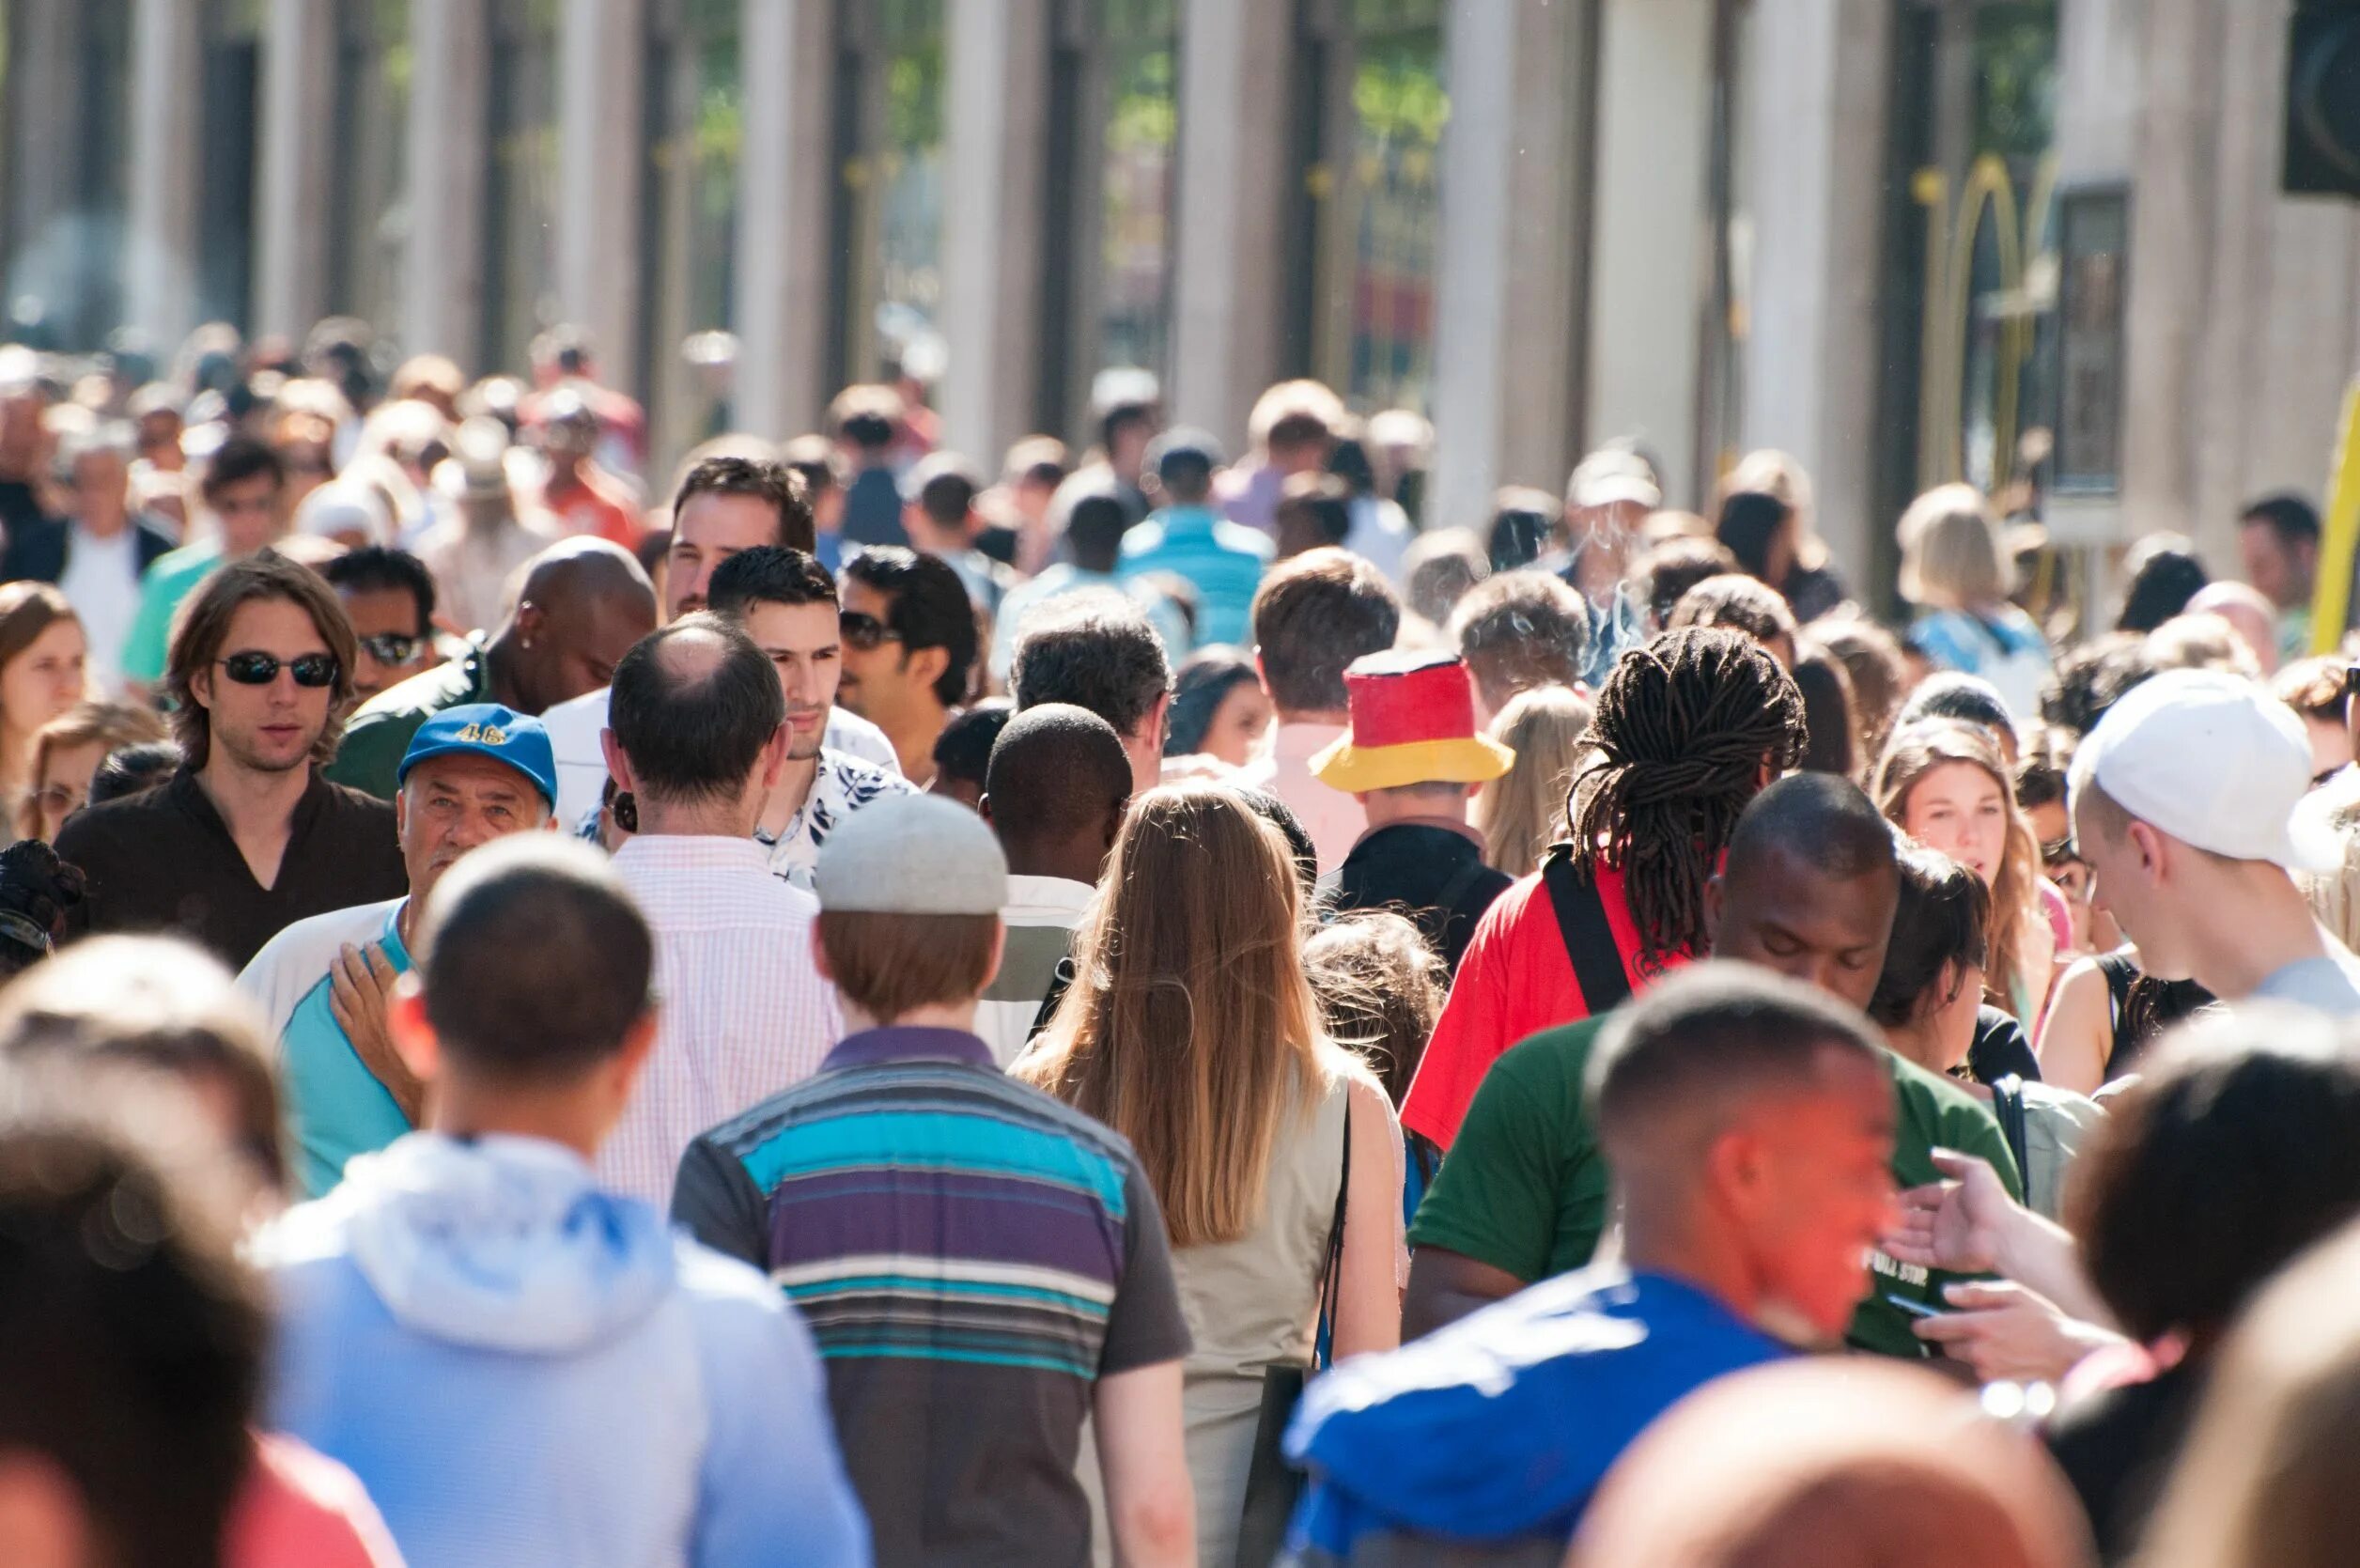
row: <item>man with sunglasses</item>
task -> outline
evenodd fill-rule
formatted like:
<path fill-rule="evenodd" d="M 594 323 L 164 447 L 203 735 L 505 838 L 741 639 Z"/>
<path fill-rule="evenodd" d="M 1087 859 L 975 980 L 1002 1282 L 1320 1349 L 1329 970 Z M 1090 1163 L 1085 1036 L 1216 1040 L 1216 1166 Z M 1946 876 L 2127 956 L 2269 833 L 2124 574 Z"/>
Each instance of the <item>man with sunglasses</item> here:
<path fill-rule="evenodd" d="M 902 773 L 917 784 L 930 784 L 935 772 L 933 748 L 954 711 L 968 700 L 981 647 L 975 610 L 959 575 L 940 558 L 886 545 L 864 550 L 846 564 L 841 582 L 843 663 L 838 700 L 883 731 L 894 748 Z"/>
<path fill-rule="evenodd" d="M 381 546 L 363 546 L 334 558 L 320 567 L 321 575 L 335 588 L 354 629 L 360 655 L 354 675 L 356 690 L 364 702 L 442 661 L 433 641 L 434 582 L 423 561 L 404 551 Z"/>
<path fill-rule="evenodd" d="M 442 710 L 491 701 L 536 717 L 552 706 L 605 685 L 623 654 L 656 627 L 654 589 L 633 554 L 603 539 L 582 536 L 554 543 L 526 564 L 515 603 L 493 635 L 471 635 L 461 657 L 393 686 L 371 699 L 356 713 L 328 772 L 330 779 L 388 800 L 396 796 L 403 755 L 423 724 Z"/>
<path fill-rule="evenodd" d="M 327 781 L 318 766 L 334 753 L 353 695 L 350 671 L 357 656 L 352 630 L 332 589 L 311 570 L 267 550 L 220 567 L 194 595 L 177 623 L 163 682 L 183 762 L 167 782 L 143 793 L 83 809 L 59 831 L 57 854 L 85 873 L 88 893 L 70 922 L 76 931 L 167 930 L 190 937 L 233 967 L 242 967 L 265 942 L 293 922 L 357 902 L 398 896 L 408 887 L 391 806 Z"/>

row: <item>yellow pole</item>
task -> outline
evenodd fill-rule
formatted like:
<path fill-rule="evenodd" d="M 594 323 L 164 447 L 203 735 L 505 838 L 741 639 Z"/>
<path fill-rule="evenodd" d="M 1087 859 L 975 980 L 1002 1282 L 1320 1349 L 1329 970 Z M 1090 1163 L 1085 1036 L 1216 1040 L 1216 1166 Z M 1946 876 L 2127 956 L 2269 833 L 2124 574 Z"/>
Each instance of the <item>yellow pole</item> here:
<path fill-rule="evenodd" d="M 2311 651 L 2316 654 L 2331 654 L 2338 648 L 2347 629 L 2353 582 L 2355 546 L 2360 546 L 2360 380 L 2348 387 L 2339 426 L 2339 439 L 2331 469 L 2311 622 Z"/>

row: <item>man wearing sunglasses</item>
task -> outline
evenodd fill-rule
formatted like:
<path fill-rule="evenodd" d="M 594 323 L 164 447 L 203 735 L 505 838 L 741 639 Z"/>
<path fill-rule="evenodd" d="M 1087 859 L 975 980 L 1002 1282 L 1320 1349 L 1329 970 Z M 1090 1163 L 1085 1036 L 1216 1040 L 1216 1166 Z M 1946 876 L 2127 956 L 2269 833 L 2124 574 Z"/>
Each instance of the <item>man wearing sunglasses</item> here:
<path fill-rule="evenodd" d="M 356 901 L 397 897 L 408 886 L 390 806 L 327 781 L 318 766 L 334 753 L 353 696 L 350 671 L 356 653 L 351 629 L 331 588 L 312 571 L 267 550 L 221 567 L 193 596 L 177 624 L 164 674 L 182 765 L 164 784 L 143 793 L 83 809 L 59 831 L 57 852 L 84 872 L 89 889 L 71 924 L 80 930 L 166 930 L 185 935 L 234 967 L 242 967 L 267 940 L 292 923 Z"/>
<path fill-rule="evenodd" d="M 328 772 L 331 779 L 390 801 L 397 788 L 401 762 L 413 737 L 433 715 L 465 705 L 493 701 L 528 716 L 605 685 L 622 654 L 655 628 L 655 591 L 633 555 L 608 541 L 587 536 L 562 540 L 526 564 L 515 603 L 492 636 L 471 635 L 461 657 L 393 686 L 371 699 L 356 713 Z"/>
<path fill-rule="evenodd" d="M 382 546 L 364 546 L 334 558 L 318 568 L 337 593 L 355 631 L 359 653 L 354 676 L 356 690 L 364 702 L 442 661 L 432 640 L 435 591 L 432 577 L 421 560 L 406 551 Z"/>

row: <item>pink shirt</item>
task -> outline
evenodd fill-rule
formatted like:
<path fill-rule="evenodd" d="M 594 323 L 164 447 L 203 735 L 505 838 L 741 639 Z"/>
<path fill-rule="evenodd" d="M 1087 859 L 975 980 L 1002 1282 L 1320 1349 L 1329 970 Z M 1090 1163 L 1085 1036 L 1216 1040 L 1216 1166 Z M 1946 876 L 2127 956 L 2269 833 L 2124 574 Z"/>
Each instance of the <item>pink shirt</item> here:
<path fill-rule="evenodd" d="M 403 1559 L 361 1482 L 349 1468 L 294 1438 L 274 1433 L 256 1435 L 256 1461 L 227 1521 L 222 1560 L 225 1568 L 402 1568 Z"/>
<path fill-rule="evenodd" d="M 615 854 L 613 865 L 650 924 L 655 942 L 654 985 L 659 1011 L 656 1042 L 620 1122 L 595 1163 L 600 1185 L 667 1207 L 681 1155 L 693 1139 L 765 1098 L 811 1076 L 843 1032 L 833 986 L 818 975 L 810 952 L 817 901 L 770 873 L 767 848 L 749 837 L 640 835 Z"/>
<path fill-rule="evenodd" d="M 1356 797 L 1321 783 L 1310 772 L 1310 758 L 1348 733 L 1344 725 L 1285 722 L 1276 725 L 1271 753 L 1239 770 L 1238 783 L 1270 791 L 1290 807 L 1310 835 L 1316 849 L 1322 877 L 1334 876 L 1368 825 L 1364 810 Z"/>

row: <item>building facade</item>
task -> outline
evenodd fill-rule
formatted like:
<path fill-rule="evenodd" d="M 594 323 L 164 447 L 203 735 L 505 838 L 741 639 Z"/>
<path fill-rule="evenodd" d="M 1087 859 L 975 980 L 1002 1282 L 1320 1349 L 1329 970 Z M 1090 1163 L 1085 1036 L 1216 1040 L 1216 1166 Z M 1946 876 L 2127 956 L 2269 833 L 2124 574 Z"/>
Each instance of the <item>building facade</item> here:
<path fill-rule="evenodd" d="M 2270 487 L 2320 488 L 2339 394 L 2360 356 L 2360 226 L 2346 207 L 2277 194 L 2285 0 L 0 0 L 0 266 L 14 333 L 88 349 L 126 323 L 166 349 L 204 319 L 294 337 L 326 314 L 360 315 L 405 349 L 446 351 L 471 371 L 520 370 L 533 334 L 560 319 L 592 331 L 608 378 L 647 400 L 662 453 L 728 422 L 777 436 L 815 427 L 831 390 L 895 365 L 931 379 L 949 443 L 986 457 L 1034 428 L 1087 439 L 1093 379 L 1112 365 L 1155 371 L 1173 414 L 1240 443 L 1254 394 L 1281 376 L 1317 375 L 1363 409 L 1415 408 L 1437 427 L 1427 522 L 1474 521 L 1501 483 L 1557 485 L 1586 445 L 1620 434 L 1643 440 L 1679 504 L 1702 505 L 1732 454 L 1764 443 L 1792 450 L 1817 478 L 1819 528 L 1864 582 L 1888 580 L 1891 519 L 1927 483 L 1967 477 L 2094 541 L 2164 526 L 2191 532 L 2223 562 L 2238 498 Z M 738 344 L 725 384 L 683 346 L 719 331 Z"/>

